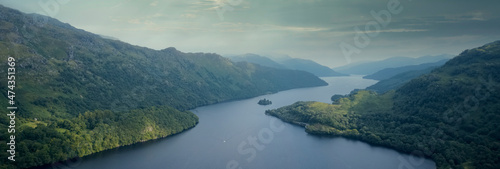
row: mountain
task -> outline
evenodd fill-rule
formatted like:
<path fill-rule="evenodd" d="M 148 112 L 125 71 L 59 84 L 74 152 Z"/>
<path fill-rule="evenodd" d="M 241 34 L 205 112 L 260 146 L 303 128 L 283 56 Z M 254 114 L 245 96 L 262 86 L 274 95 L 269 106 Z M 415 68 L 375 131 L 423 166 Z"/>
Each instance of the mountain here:
<path fill-rule="evenodd" d="M 365 76 L 362 78 L 368 79 L 381 80 L 373 85 L 366 88 L 368 90 L 372 90 L 378 93 L 384 93 L 390 90 L 394 90 L 400 87 L 411 80 L 421 75 L 429 73 L 436 68 L 445 64 L 449 59 L 445 59 L 438 62 L 415 65 L 406 66 L 395 68 L 390 68 L 384 69 L 375 73 L 371 75 Z"/>
<path fill-rule="evenodd" d="M 320 77 L 342 76 L 346 76 L 346 74 L 339 73 L 325 66 L 319 64 L 313 61 L 305 59 L 294 58 L 292 59 L 285 60 L 279 63 L 290 69 L 307 71 L 312 73 Z"/>
<path fill-rule="evenodd" d="M 264 66 L 281 69 L 286 69 L 286 67 L 270 59 L 270 58 L 254 54 L 243 54 L 245 55 L 240 55 L 228 57 L 234 62 L 247 62 L 257 64 Z"/>
<path fill-rule="evenodd" d="M 390 90 L 394 90 L 397 89 L 411 80 L 425 74 L 429 73 L 437 67 L 430 67 L 425 69 L 419 70 L 414 70 L 401 73 L 391 77 L 390 78 L 381 80 L 375 84 L 370 86 L 366 88 L 368 90 L 372 90 L 378 93 L 384 93 Z"/>
<path fill-rule="evenodd" d="M 331 69 L 327 67 L 310 60 L 287 57 L 280 57 L 274 60 L 267 57 L 254 54 L 244 54 L 246 55 L 231 56 L 230 59 L 235 62 L 246 62 L 258 64 L 264 66 L 281 69 L 301 70 L 308 72 L 320 77 L 341 76 L 345 76 L 345 74 L 338 73 Z"/>
<path fill-rule="evenodd" d="M 10 138 L 12 133 L 0 132 L 0 168 L 26 168 L 84 156 L 109 149 L 168 136 L 194 127 L 198 122 L 198 117 L 187 110 L 200 106 L 226 101 L 245 98 L 294 88 L 326 85 L 328 84 L 310 73 L 304 71 L 276 69 L 248 63 L 234 63 L 220 55 L 208 53 L 184 53 L 173 48 L 154 50 L 104 38 L 50 18 L 35 20 L 35 18 L 44 18 L 40 15 L 26 14 L 0 5 L 0 59 L 5 64 L 0 64 L 0 74 L 6 75 L 0 79 L 0 90 L 4 97 L 0 97 L 0 106 L 17 106 L 15 121 L 15 140 Z M 0 119 L 0 131 L 6 131 L 13 122 L 4 114 Z M 15 141 L 15 153 L 6 152 L 10 147 L 5 142 Z M 8 159 L 15 156 L 15 162 Z"/>
<path fill-rule="evenodd" d="M 98 35 L 101 37 L 105 39 L 116 40 L 117 41 L 121 41 L 119 39 L 111 36 L 102 35 Z"/>
<path fill-rule="evenodd" d="M 443 65 L 450 59 L 444 59 L 437 62 L 432 63 L 428 63 L 417 65 L 412 65 L 394 68 L 387 68 L 379 71 L 373 74 L 365 76 L 362 78 L 368 79 L 379 80 L 383 80 L 388 79 L 398 74 L 410 71 L 422 70 L 427 69 L 433 67 L 438 67 Z"/>
<path fill-rule="evenodd" d="M 336 71 L 342 73 L 350 74 L 365 75 L 369 75 L 386 68 L 393 68 L 411 65 L 416 65 L 426 63 L 431 63 L 440 61 L 445 59 L 449 59 L 453 56 L 449 55 L 438 55 L 436 56 L 425 56 L 417 58 L 403 57 L 394 57 L 378 61 L 364 62 L 358 63 L 354 63 L 339 67 L 333 69 Z"/>
<path fill-rule="evenodd" d="M 435 161 L 438 169 L 453 168 L 474 168 L 491 169 L 500 168 L 500 128 L 497 124 L 500 120 L 500 40 L 478 48 L 466 50 L 440 67 L 427 74 L 418 77 L 406 83 L 398 89 L 381 94 L 365 90 L 356 91 L 344 97 L 335 97 L 334 104 L 330 104 L 314 102 L 298 102 L 292 105 L 273 110 L 267 110 L 266 114 L 272 115 L 289 122 L 304 125 L 308 133 L 324 135 L 342 136 L 364 141 L 372 144 L 391 148 L 418 156 L 428 157 Z M 418 163 L 405 163 L 405 168 L 415 168 Z"/>

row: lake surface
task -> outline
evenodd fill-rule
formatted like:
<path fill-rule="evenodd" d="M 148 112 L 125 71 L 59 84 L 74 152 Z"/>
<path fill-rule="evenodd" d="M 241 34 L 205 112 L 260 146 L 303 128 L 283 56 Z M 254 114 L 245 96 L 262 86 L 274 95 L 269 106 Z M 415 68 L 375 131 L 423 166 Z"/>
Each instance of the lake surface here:
<path fill-rule="evenodd" d="M 436 165 L 433 161 L 399 153 L 390 149 L 372 146 L 362 142 L 341 138 L 321 137 L 307 134 L 302 127 L 284 123 L 277 118 L 265 115 L 265 110 L 273 109 L 292 104 L 297 101 L 317 101 L 330 103 L 330 97 L 335 94 L 348 94 L 352 89 L 364 88 L 377 82 L 376 81 L 363 79 L 357 75 L 349 77 L 340 77 L 322 78 L 330 84 L 322 87 L 295 89 L 238 101 L 217 104 L 198 108 L 191 111 L 199 116 L 199 124 L 194 128 L 179 134 L 162 139 L 124 147 L 95 154 L 76 161 L 70 164 L 61 164 L 61 168 L 90 169 L 207 169 L 243 168 L 266 169 L 311 169 L 315 168 L 350 169 L 390 169 L 407 168 L 434 169 Z M 274 104 L 266 106 L 257 105 L 257 101 L 263 98 L 271 100 Z"/>

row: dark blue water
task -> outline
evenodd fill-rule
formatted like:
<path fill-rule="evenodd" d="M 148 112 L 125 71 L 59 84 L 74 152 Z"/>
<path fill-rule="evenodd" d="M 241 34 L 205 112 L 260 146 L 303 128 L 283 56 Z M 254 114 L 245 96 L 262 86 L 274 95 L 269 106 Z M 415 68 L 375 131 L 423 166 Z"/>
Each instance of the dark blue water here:
<path fill-rule="evenodd" d="M 364 88 L 376 82 L 358 77 L 333 77 L 323 79 L 328 82 L 329 86 L 310 88 L 296 89 L 239 101 L 235 101 L 202 107 L 191 110 L 199 116 L 200 123 L 194 128 L 185 132 L 167 138 L 120 148 L 96 154 L 76 161 L 70 164 L 65 163 L 61 164 L 61 168 L 91 169 L 159 169 L 167 168 L 178 169 L 193 169 L 204 168 L 208 169 L 243 168 L 262 169 L 266 168 L 301 169 L 324 168 L 347 169 L 365 169 L 369 168 L 382 169 L 412 168 L 427 169 L 434 169 L 436 164 L 432 161 L 399 153 L 390 149 L 372 146 L 362 142 L 339 138 L 320 137 L 307 134 L 302 127 L 284 123 L 274 117 L 265 115 L 263 111 L 292 104 L 297 101 L 317 101 L 330 103 L 330 97 L 334 94 L 346 94 L 357 88 Z M 263 106 L 257 104 L 258 100 L 264 98 L 271 99 L 273 105 Z"/>

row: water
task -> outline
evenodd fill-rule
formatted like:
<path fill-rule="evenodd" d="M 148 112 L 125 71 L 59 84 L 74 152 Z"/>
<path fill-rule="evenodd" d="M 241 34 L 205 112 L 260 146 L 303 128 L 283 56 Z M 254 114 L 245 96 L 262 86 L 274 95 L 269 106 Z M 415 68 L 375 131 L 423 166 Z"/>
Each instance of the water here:
<path fill-rule="evenodd" d="M 372 146 L 362 142 L 341 138 L 321 137 L 307 134 L 302 127 L 283 123 L 278 119 L 264 114 L 264 110 L 277 108 L 291 104 L 297 101 L 317 101 L 330 103 L 330 97 L 335 94 L 347 94 L 352 90 L 358 88 L 364 88 L 377 82 L 356 76 L 351 77 L 338 77 L 324 78 L 329 84 L 328 86 L 290 90 L 249 99 L 218 104 L 198 108 L 191 111 L 199 116 L 200 123 L 193 129 L 167 138 L 120 148 L 95 154 L 72 163 L 60 165 L 70 168 L 83 169 L 161 169 L 165 168 L 180 169 L 215 168 L 219 169 L 232 168 L 255 168 L 262 169 L 266 168 L 301 169 L 324 168 L 347 169 L 359 169 L 376 168 L 385 169 L 410 168 L 435 169 L 435 163 L 429 160 L 402 154 L 390 149 Z M 261 98 L 266 98 L 272 101 L 273 105 L 263 106 L 256 104 Z"/>

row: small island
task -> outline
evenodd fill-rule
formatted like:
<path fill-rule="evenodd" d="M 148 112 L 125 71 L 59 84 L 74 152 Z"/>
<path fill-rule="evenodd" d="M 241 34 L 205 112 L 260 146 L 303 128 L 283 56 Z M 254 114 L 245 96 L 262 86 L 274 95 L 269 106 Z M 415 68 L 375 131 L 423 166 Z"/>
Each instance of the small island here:
<path fill-rule="evenodd" d="M 264 99 L 259 100 L 258 104 L 261 105 L 268 105 L 272 104 L 272 101 L 268 100 L 264 98 Z"/>

